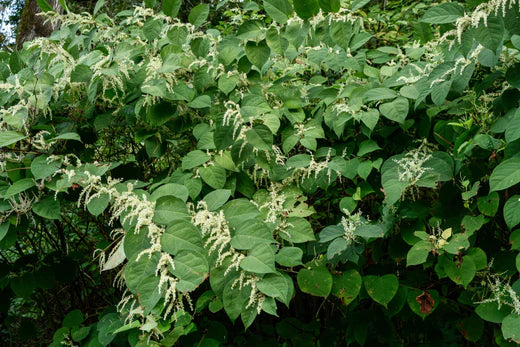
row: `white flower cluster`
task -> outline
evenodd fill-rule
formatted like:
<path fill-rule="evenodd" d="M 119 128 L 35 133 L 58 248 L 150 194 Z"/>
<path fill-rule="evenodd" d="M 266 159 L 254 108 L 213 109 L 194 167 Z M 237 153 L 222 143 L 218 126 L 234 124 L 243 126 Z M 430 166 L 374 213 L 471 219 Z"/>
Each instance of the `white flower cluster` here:
<path fill-rule="evenodd" d="M 218 255 L 216 262 L 216 266 L 222 265 L 225 259 L 229 257 L 231 258 L 231 265 L 227 268 L 225 273 L 227 273 L 233 268 L 238 269 L 241 261 L 245 256 L 239 252 L 238 252 L 230 245 L 231 239 L 231 235 L 230 230 L 222 210 L 215 212 L 209 211 L 206 202 L 202 200 L 197 205 L 197 210 L 195 211 L 192 205 L 190 207 L 192 214 L 192 223 L 201 229 L 202 236 L 206 238 L 204 246 L 205 248 L 209 247 L 208 252 L 210 254 L 215 251 L 217 251 Z"/>
<path fill-rule="evenodd" d="M 491 292 L 491 297 L 476 303 L 483 303 L 496 302 L 499 310 L 503 305 L 508 306 L 512 308 L 515 314 L 520 315 L 520 297 L 508 282 L 503 282 L 499 276 L 495 274 L 489 274 L 487 280 L 483 284 L 487 286 Z"/>
<path fill-rule="evenodd" d="M 353 243 L 356 237 L 355 233 L 356 228 L 369 222 L 361 216 L 361 210 L 354 214 L 352 214 L 346 209 L 343 210 L 346 216 L 343 216 L 341 220 L 341 224 L 345 231 L 344 235 L 342 236 L 345 240 Z"/>
<path fill-rule="evenodd" d="M 283 185 L 278 183 L 272 182 L 269 191 L 269 198 L 262 206 L 258 206 L 259 210 L 267 209 L 267 214 L 264 222 L 269 223 L 276 223 L 280 216 L 287 215 L 289 211 L 283 206 L 286 200 L 286 196 L 280 191 L 283 189 Z"/>
<path fill-rule="evenodd" d="M 427 171 L 431 170 L 431 168 L 423 166 L 432 156 L 426 142 L 423 142 L 418 148 L 410 151 L 406 153 L 404 157 L 398 160 L 394 159 L 398 166 L 399 181 L 405 182 L 412 186 L 416 184 L 419 180 Z"/>
<path fill-rule="evenodd" d="M 456 24 L 456 30 L 450 31 L 448 35 L 452 35 L 455 34 L 460 45 L 463 32 L 470 26 L 477 28 L 482 20 L 484 26 L 488 26 L 487 20 L 490 15 L 493 14 L 497 16 L 500 14 L 505 17 L 508 10 L 514 10 L 514 6 L 518 6 L 520 8 L 520 0 L 493 0 L 479 4 L 472 12 L 457 19 Z"/>
<path fill-rule="evenodd" d="M 296 168 L 293 175 L 293 176 L 290 178 L 300 184 L 303 179 L 311 178 L 309 177 L 314 176 L 316 179 L 323 170 L 327 170 L 327 175 L 329 184 L 332 180 L 332 169 L 328 166 L 331 158 L 331 154 L 332 148 L 329 149 L 324 161 L 319 162 L 315 160 L 313 153 L 310 153 L 311 160 L 308 166 L 300 168 Z M 335 171 L 337 175 L 341 178 L 341 172 Z"/>
<path fill-rule="evenodd" d="M 232 289 L 238 285 L 238 289 L 242 290 L 241 289 L 247 286 L 251 286 L 251 290 L 248 302 L 246 306 L 246 309 L 256 305 L 256 309 L 258 314 L 260 314 L 262 310 L 262 305 L 265 300 L 266 296 L 257 289 L 257 282 L 261 279 L 252 274 L 248 276 L 245 271 L 242 271 L 237 279 L 233 283 L 231 287 Z"/>

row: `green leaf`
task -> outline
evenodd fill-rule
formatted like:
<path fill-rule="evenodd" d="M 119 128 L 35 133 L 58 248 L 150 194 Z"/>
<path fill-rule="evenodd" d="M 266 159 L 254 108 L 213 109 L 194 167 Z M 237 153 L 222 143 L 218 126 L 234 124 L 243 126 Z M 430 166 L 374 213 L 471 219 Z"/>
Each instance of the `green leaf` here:
<path fill-rule="evenodd" d="M 450 261 L 445 264 L 444 269 L 449 278 L 454 282 L 462 285 L 466 287 L 470 284 L 476 273 L 476 267 L 474 262 L 472 258 L 468 256 L 464 256 L 461 261 L 457 260 L 455 261 Z"/>
<path fill-rule="evenodd" d="M 430 251 L 433 249 L 432 244 L 428 241 L 419 241 L 413 245 L 411 249 L 407 252 L 407 266 L 410 266 L 422 264 L 426 261 Z"/>
<path fill-rule="evenodd" d="M 200 232 L 191 222 L 182 220 L 176 220 L 171 223 L 161 237 L 161 244 L 162 250 L 171 254 L 174 255 L 184 250 L 202 253 L 203 249 L 202 237 Z"/>
<path fill-rule="evenodd" d="M 270 56 L 271 51 L 265 40 L 256 43 L 251 41 L 247 42 L 245 48 L 245 52 L 248 60 L 260 70 L 263 69 L 262 68 L 268 60 Z"/>
<path fill-rule="evenodd" d="M 309 294 L 326 298 L 330 293 L 332 289 L 333 278 L 330 272 L 324 267 L 312 267 L 308 269 L 302 269 L 298 272 L 297 277 L 298 286 L 299 286 L 302 292 Z"/>
<path fill-rule="evenodd" d="M 10 223 L 7 220 L 6 222 L 0 223 L 0 241 L 2 241 L 7 234 L 9 230 Z"/>
<path fill-rule="evenodd" d="M 445 251 L 451 254 L 456 255 L 462 250 L 469 248 L 470 244 L 468 238 L 468 236 L 464 233 L 457 233 L 451 237 L 450 241 L 442 247 Z"/>
<path fill-rule="evenodd" d="M 55 160 L 49 161 L 47 155 L 40 155 L 34 159 L 31 163 L 31 172 L 36 180 L 48 177 L 52 175 L 61 168 L 62 159 Z"/>
<path fill-rule="evenodd" d="M 137 254 L 130 259 L 124 270 L 124 276 L 128 289 L 133 293 L 139 296 L 139 301 L 147 309 L 148 313 L 162 297 L 158 290 L 159 281 L 159 277 L 155 276 L 155 273 L 160 257 L 158 253 L 154 253 L 150 257 L 146 256 L 142 256 L 137 262 L 136 260 Z"/>
<path fill-rule="evenodd" d="M 458 4 L 453 2 L 448 2 L 433 7 L 427 10 L 423 16 L 420 20 L 427 23 L 434 24 L 443 24 L 455 22 L 458 18 L 464 15 L 464 8 Z"/>
<path fill-rule="evenodd" d="M 492 191 L 488 196 L 480 197 L 478 198 L 477 203 L 479 211 L 483 214 L 491 217 L 495 215 L 498 210 L 500 199 L 499 195 L 496 191 Z"/>
<path fill-rule="evenodd" d="M 519 273 L 520 271 L 520 252 L 519 255 L 518 253 L 515 261 L 516 263 L 516 268 Z"/>
<path fill-rule="evenodd" d="M 363 280 L 366 291 L 373 300 L 386 307 L 389 302 L 390 302 L 397 292 L 399 286 L 399 282 L 396 276 L 392 274 L 388 274 L 383 276 L 376 276 L 372 275 L 363 277 Z"/>
<path fill-rule="evenodd" d="M 209 211 L 214 211 L 216 210 L 225 204 L 231 195 L 231 191 L 227 189 L 218 189 L 216 190 L 211 192 L 206 195 L 203 199 L 206 203 Z"/>
<path fill-rule="evenodd" d="M 272 150 L 273 140 L 273 136 L 271 130 L 267 126 L 263 125 L 256 125 L 251 129 L 247 131 L 246 136 L 249 143 L 259 150 L 270 151 Z"/>
<path fill-rule="evenodd" d="M 246 295 L 247 291 L 246 290 L 242 290 L 237 286 L 232 286 L 232 280 L 231 283 L 226 284 L 223 293 L 222 299 L 225 311 L 229 318 L 233 321 L 238 318 L 247 305 L 249 299 Z"/>
<path fill-rule="evenodd" d="M 46 197 L 45 199 L 41 200 L 33 205 L 33 212 L 41 217 L 48 219 L 60 219 L 60 203 L 52 197 Z"/>
<path fill-rule="evenodd" d="M 173 17 L 171 18 L 176 18 L 177 16 L 182 3 L 182 0 L 162 0 L 161 7 L 162 5 L 162 11 L 167 15 Z"/>
<path fill-rule="evenodd" d="M 275 260 L 275 256 L 273 248 L 268 244 L 259 244 L 250 250 L 249 250 L 247 255 L 240 263 L 240 267 L 244 270 L 249 272 L 261 274 L 264 273 L 273 273 L 277 271 L 274 264 Z"/>
<path fill-rule="evenodd" d="M 238 227 L 234 235 L 231 240 L 231 246 L 237 249 L 242 250 L 248 250 L 253 248 L 260 244 L 268 244 L 275 243 L 275 240 L 273 239 L 271 231 L 265 223 L 257 219 L 253 219 L 245 222 Z"/>
<path fill-rule="evenodd" d="M 207 95 L 201 95 L 192 100 L 189 104 L 188 102 L 188 106 L 192 108 L 199 109 L 209 107 L 211 106 L 211 97 Z"/>
<path fill-rule="evenodd" d="M 257 284 L 258 290 L 266 295 L 277 299 L 281 302 L 288 306 L 294 292 L 294 287 L 292 279 L 286 274 L 281 272 L 275 272 L 277 273 L 268 274 L 263 277 Z"/>
<path fill-rule="evenodd" d="M 150 41 L 152 41 L 158 38 L 161 33 L 162 27 L 163 29 L 163 24 L 161 21 L 149 18 L 145 23 L 142 28 L 143 33 L 146 39 Z"/>
<path fill-rule="evenodd" d="M 397 92 L 391 89 L 387 88 L 374 88 L 369 90 L 365 93 L 363 97 L 365 101 L 365 102 L 376 101 L 387 99 L 393 99 L 397 96 Z"/>
<path fill-rule="evenodd" d="M 258 209 L 253 203 L 246 199 L 235 199 L 228 202 L 223 208 L 224 213 L 229 226 L 233 228 L 237 228 L 247 221 L 254 219 L 260 215 Z"/>
<path fill-rule="evenodd" d="M 510 143 L 520 138 L 520 109 L 517 109 L 517 110 L 511 120 L 508 122 L 507 127 L 505 131 L 505 138 L 507 143 Z"/>
<path fill-rule="evenodd" d="M 269 16 L 275 21 L 283 25 L 287 22 L 288 18 L 292 17 L 293 10 L 292 6 L 288 0 L 263 0 L 264 9 Z"/>
<path fill-rule="evenodd" d="M 314 241 L 315 237 L 312 228 L 310 224 L 306 219 L 299 217 L 291 217 L 287 219 L 287 227 L 284 231 L 279 233 L 279 236 L 283 239 L 295 243 L 301 243 L 309 241 Z"/>
<path fill-rule="evenodd" d="M 347 250 L 347 249 L 351 243 L 341 237 L 334 239 L 329 245 L 327 249 L 327 259 L 329 260 L 334 258 L 335 256 L 340 255 Z"/>
<path fill-rule="evenodd" d="M 475 40 L 487 48 L 494 52 L 499 48 L 503 41 L 504 31 L 504 24 L 501 15 L 497 16 L 492 14 L 487 17 L 487 24 L 486 26 L 482 20 L 478 27 L 473 31 Z"/>
<path fill-rule="evenodd" d="M 196 6 L 190 11 L 188 18 L 189 22 L 195 26 L 196 28 L 202 25 L 206 20 L 209 14 L 209 12 L 210 8 L 208 4 L 200 4 Z"/>
<path fill-rule="evenodd" d="M 175 183 L 169 183 L 162 185 L 155 189 L 151 195 L 151 201 L 155 201 L 161 197 L 170 195 L 180 199 L 185 202 L 187 201 L 189 194 L 188 188 L 184 185 L 179 184 Z M 185 183 L 186 185 L 186 180 Z"/>
<path fill-rule="evenodd" d="M 22 139 L 26 139 L 24 138 L 28 137 L 20 133 L 13 131 L 8 130 L 6 131 L 1 131 L 0 134 L 0 148 L 5 147 L 12 144 L 17 142 Z"/>
<path fill-rule="evenodd" d="M 494 169 L 489 179 L 490 189 L 491 192 L 496 191 L 503 190 L 515 185 L 520 182 L 520 157 L 513 157 L 502 162 Z"/>
<path fill-rule="evenodd" d="M 319 4 L 324 13 L 334 12 L 338 12 L 340 10 L 341 6 L 340 0 L 319 0 Z"/>
<path fill-rule="evenodd" d="M 294 7 L 296 12 L 298 16 L 304 20 L 306 20 L 319 13 L 320 7 L 318 1 L 319 0 L 299 0 L 293 2 Z"/>
<path fill-rule="evenodd" d="M 54 11 L 53 7 L 45 0 L 36 0 L 36 2 L 39 8 L 44 12 Z"/>
<path fill-rule="evenodd" d="M 520 229 L 517 229 L 511 233 L 509 240 L 509 242 L 511 245 L 511 249 L 514 250 L 520 250 Z"/>
<path fill-rule="evenodd" d="M 100 9 L 106 4 L 106 0 L 98 0 L 96 3 L 96 4 L 93 11 L 93 15 L 95 16 Z M 169 0 L 165 0 L 167 1 Z"/>
<path fill-rule="evenodd" d="M 5 192 L 3 197 L 6 199 L 23 192 L 35 186 L 35 183 L 33 179 L 29 178 L 25 178 L 14 182 Z"/>
<path fill-rule="evenodd" d="M 223 189 L 227 178 L 225 169 L 221 167 L 213 166 L 209 166 L 207 167 L 202 167 L 199 169 L 199 173 L 203 181 L 211 187 L 215 189 Z"/>
<path fill-rule="evenodd" d="M 504 318 L 502 322 L 502 332 L 505 339 L 510 339 L 519 344 L 520 342 L 520 315 L 519 315 L 513 313 Z"/>
<path fill-rule="evenodd" d="M 359 144 L 359 149 L 357 155 L 359 157 L 363 156 L 374 151 L 381 149 L 377 143 L 373 140 L 365 140 Z"/>
<path fill-rule="evenodd" d="M 79 326 L 84 320 L 84 316 L 81 310 L 73 310 L 66 314 L 66 315 L 63 320 L 62 326 L 71 328 L 77 326 Z"/>
<path fill-rule="evenodd" d="M 359 293 L 361 288 L 362 282 L 362 278 L 358 271 L 351 269 L 346 271 L 339 275 L 334 275 L 333 279 L 332 294 L 336 296 L 341 299 L 344 304 L 347 305 L 355 299 Z"/>
<path fill-rule="evenodd" d="M 80 135 L 74 132 L 69 132 L 61 134 L 60 135 L 53 138 L 52 141 L 59 140 L 72 140 L 82 142 Z"/>
<path fill-rule="evenodd" d="M 200 150 L 196 150 L 190 152 L 182 158 L 182 168 L 183 170 L 187 170 L 200 166 L 205 163 L 211 159 L 211 157 L 202 151 Z"/>
<path fill-rule="evenodd" d="M 205 257 L 200 253 L 188 250 L 178 252 L 174 259 L 174 263 L 175 267 L 172 272 L 173 275 L 180 279 L 177 285 L 177 290 L 184 292 L 190 292 L 196 289 L 205 279 L 208 275 L 209 269 L 208 263 Z"/>
<path fill-rule="evenodd" d="M 311 158 L 309 154 L 296 154 L 296 155 L 289 157 L 286 162 L 286 167 L 289 168 L 303 168 L 308 167 L 311 161 Z"/>
<path fill-rule="evenodd" d="M 282 247 L 278 252 L 275 257 L 276 262 L 280 265 L 288 267 L 292 267 L 302 265 L 302 261 L 303 253 L 302 249 L 295 247 Z"/>
<path fill-rule="evenodd" d="M 479 304 L 476 308 L 475 311 L 483 320 L 488 321 L 494 323 L 502 323 L 505 317 L 511 313 L 511 308 L 505 305 L 501 305 L 500 310 L 497 302 L 493 301 L 494 302 L 488 302 Z"/>
<path fill-rule="evenodd" d="M 227 95 L 228 94 L 235 88 L 239 80 L 239 76 L 238 75 L 234 75 L 228 76 L 224 74 L 219 78 L 218 83 L 218 87 L 221 91 Z"/>
<path fill-rule="evenodd" d="M 160 126 L 164 124 L 174 116 L 176 111 L 176 106 L 169 102 L 162 101 L 150 106 L 146 115 L 146 119 L 147 123 L 153 126 Z"/>
<path fill-rule="evenodd" d="M 190 220 L 191 218 L 186 207 L 186 204 L 181 200 L 175 197 L 171 196 L 166 196 L 159 198 L 156 202 L 155 211 L 153 219 L 154 222 L 160 224 L 167 225 L 174 221 L 179 220 Z"/>
<path fill-rule="evenodd" d="M 512 87 L 516 88 L 520 88 L 520 63 L 517 63 L 509 67 L 506 73 L 506 79 Z M 517 109 L 517 114 L 518 116 L 519 112 Z"/>
<path fill-rule="evenodd" d="M 368 239 L 373 238 L 378 238 L 383 237 L 385 233 L 385 229 L 383 225 L 379 224 L 365 224 L 360 226 L 359 226 L 355 229 L 354 234 L 368 240 Z"/>
<path fill-rule="evenodd" d="M 370 3 L 371 0 L 353 0 L 351 4 L 351 11 L 355 11 L 361 8 L 367 4 Z"/>
<path fill-rule="evenodd" d="M 408 99 L 403 97 L 399 97 L 392 102 L 379 105 L 379 110 L 383 116 L 393 121 L 403 124 L 408 114 L 409 108 L 409 104 Z"/>

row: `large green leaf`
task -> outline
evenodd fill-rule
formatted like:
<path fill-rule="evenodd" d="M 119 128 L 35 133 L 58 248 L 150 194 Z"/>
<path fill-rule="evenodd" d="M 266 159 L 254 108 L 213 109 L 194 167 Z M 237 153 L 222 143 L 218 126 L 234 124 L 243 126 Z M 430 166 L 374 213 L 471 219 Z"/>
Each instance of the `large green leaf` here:
<path fill-rule="evenodd" d="M 183 201 L 175 197 L 171 196 L 165 196 L 160 198 L 156 202 L 155 211 L 154 215 L 153 220 L 156 223 L 167 225 L 174 221 L 179 220 L 190 220 L 191 216 L 189 215 L 187 210 L 186 205 Z"/>
<path fill-rule="evenodd" d="M 256 148 L 262 150 L 267 151 L 271 151 L 273 143 L 273 136 L 271 130 L 267 126 L 263 125 L 258 125 L 247 131 L 246 135 L 248 142 Z"/>
<path fill-rule="evenodd" d="M 238 227 L 231 241 L 231 246 L 237 249 L 243 250 L 247 250 L 251 249 L 255 247 L 259 244 L 266 244 L 275 243 L 275 240 L 273 239 L 271 231 L 265 223 L 259 220 L 254 219 L 252 220 L 246 221 Z"/>
<path fill-rule="evenodd" d="M 502 43 L 504 34 L 504 24 L 501 15 L 496 15 L 492 14 L 487 17 L 485 24 L 482 20 L 480 24 L 474 31 L 475 40 L 484 46 L 492 51 L 495 52 Z"/>
<path fill-rule="evenodd" d="M 172 272 L 180 280 L 177 284 L 177 290 L 184 292 L 190 292 L 194 290 L 204 281 L 208 274 L 209 270 L 209 266 L 205 257 L 200 253 L 189 250 L 184 250 L 177 253 L 174 259 L 174 263 L 175 267 Z"/>
<path fill-rule="evenodd" d="M 31 173 L 33 174 L 34 178 L 38 180 L 52 175 L 61 167 L 62 161 L 61 159 L 51 161 L 47 155 L 42 155 L 35 158 L 31 163 Z"/>
<path fill-rule="evenodd" d="M 203 167 L 199 169 L 199 174 L 203 181 L 211 187 L 215 189 L 223 189 L 226 182 L 226 171 L 224 168 L 215 166 L 209 166 L 207 167 Z"/>
<path fill-rule="evenodd" d="M 444 268 L 444 270 L 450 279 L 452 279 L 454 283 L 460 284 L 466 287 L 470 284 L 476 273 L 476 267 L 472 257 L 468 256 L 464 256 L 461 260 L 447 262 Z"/>
<path fill-rule="evenodd" d="M 210 10 L 209 4 L 199 4 L 192 9 L 189 14 L 188 19 L 190 23 L 197 27 L 201 26 L 206 20 L 209 14 L 209 10 Z"/>
<path fill-rule="evenodd" d="M 306 20 L 317 14 L 319 12 L 320 8 L 318 0 L 299 0 L 293 2 L 294 7 L 296 12 L 300 18 Z"/>
<path fill-rule="evenodd" d="M 298 284 L 302 292 L 316 296 L 327 297 L 330 293 L 332 289 L 333 282 L 333 278 L 330 272 L 324 267 L 312 267 L 309 269 L 303 268 L 298 272 L 297 279 Z"/>
<path fill-rule="evenodd" d="M 288 306 L 294 292 L 294 287 L 292 279 L 286 274 L 282 272 L 276 272 L 274 273 L 265 275 L 257 284 L 258 290 L 266 295 L 274 298 L 278 300 Z"/>
<path fill-rule="evenodd" d="M 501 190 L 506 189 L 520 182 L 520 157 L 513 157 L 502 162 L 494 169 L 490 177 L 489 182 L 491 191 L 497 191 Z"/>
<path fill-rule="evenodd" d="M 35 183 L 33 179 L 29 178 L 25 178 L 19 180 L 15 182 L 5 191 L 4 196 L 5 199 L 9 198 L 15 195 L 23 192 L 35 186 Z"/>
<path fill-rule="evenodd" d="M 60 203 L 52 197 L 47 197 L 41 200 L 33 205 L 33 212 L 41 217 L 48 219 L 60 219 Z"/>
<path fill-rule="evenodd" d="M 520 315 L 513 313 L 504 318 L 502 322 L 502 332 L 505 339 L 510 339 L 519 344 L 520 342 Z"/>
<path fill-rule="evenodd" d="M 340 298 L 345 305 L 347 305 L 355 299 L 360 291 L 362 283 L 362 278 L 358 271 L 351 269 L 338 275 L 334 275 L 333 279 L 332 294 Z"/>
<path fill-rule="evenodd" d="M 315 239 L 314 233 L 310 224 L 306 219 L 299 217 L 291 217 L 287 219 L 287 228 L 283 231 L 279 233 L 279 236 L 288 241 L 295 243 L 301 243 L 309 241 L 314 241 Z"/>
<path fill-rule="evenodd" d="M 399 123 L 404 123 L 408 113 L 409 109 L 409 103 L 407 98 L 400 97 L 389 103 L 385 103 L 380 105 L 379 110 L 383 116 L 389 119 Z"/>
<path fill-rule="evenodd" d="M 281 24 L 285 24 L 290 17 L 292 16 L 293 10 L 291 3 L 287 0 L 263 0 L 264 9 L 266 12 L 272 19 Z"/>
<path fill-rule="evenodd" d="M 295 247 L 283 247 L 277 252 L 275 259 L 278 264 L 284 266 L 291 267 L 295 266 L 302 265 L 302 260 L 303 252 L 301 248 Z"/>
<path fill-rule="evenodd" d="M 165 14 L 170 16 L 173 18 L 177 17 L 180 8 L 182 3 L 182 0 L 162 0 L 161 7 L 162 5 L 162 10 Z"/>
<path fill-rule="evenodd" d="M 370 297 L 375 301 L 386 307 L 395 295 L 397 292 L 399 286 L 399 282 L 396 276 L 392 274 L 388 274 L 383 276 L 376 276 L 372 275 L 363 277 L 363 282 L 366 290 Z"/>
<path fill-rule="evenodd" d="M 424 263 L 428 257 L 429 253 L 433 248 L 432 244 L 428 241 L 423 241 L 421 240 L 413 245 L 411 249 L 407 252 L 407 266 L 419 265 Z"/>
<path fill-rule="evenodd" d="M 227 189 L 217 189 L 207 194 L 203 199 L 206 203 L 209 211 L 214 211 L 216 210 L 225 204 L 231 195 L 231 191 Z"/>
<path fill-rule="evenodd" d="M 262 243 L 255 246 L 255 247 L 248 251 L 247 255 L 240 263 L 240 267 L 244 270 L 249 272 L 261 274 L 264 273 L 273 273 L 277 271 L 274 264 L 275 260 L 275 256 L 273 248 L 268 244 Z"/>
<path fill-rule="evenodd" d="M 203 247 L 201 234 L 199 230 L 190 222 L 182 220 L 178 220 L 171 223 L 161 237 L 161 244 L 162 250 L 171 254 L 175 255 L 183 250 L 199 252 L 203 252 Z"/>
<path fill-rule="evenodd" d="M 0 148 L 3 147 L 10 145 L 17 142 L 22 139 L 26 138 L 27 136 L 17 132 L 9 130 L 4 130 L 0 132 Z"/>
<path fill-rule="evenodd" d="M 433 7 L 427 10 L 421 19 L 422 22 L 433 24 L 443 24 L 455 22 L 458 18 L 464 16 L 464 8 L 460 5 L 454 2 L 448 2 Z"/>

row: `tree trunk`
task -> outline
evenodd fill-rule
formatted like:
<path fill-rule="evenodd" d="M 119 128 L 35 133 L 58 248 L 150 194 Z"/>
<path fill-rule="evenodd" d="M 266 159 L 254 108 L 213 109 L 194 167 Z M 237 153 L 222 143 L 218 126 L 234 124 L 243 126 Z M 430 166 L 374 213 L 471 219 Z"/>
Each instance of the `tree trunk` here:
<path fill-rule="evenodd" d="M 27 0 L 23 8 L 21 15 L 20 22 L 17 29 L 17 37 L 16 44 L 19 50 L 22 47 L 24 42 L 30 41 L 38 37 L 47 37 L 55 30 L 59 28 L 59 24 L 53 26 L 50 22 L 45 23 L 45 17 L 36 14 L 42 12 L 35 0 Z M 50 0 L 48 2 L 56 12 L 63 13 L 63 10 L 58 1 L 59 0 Z"/>

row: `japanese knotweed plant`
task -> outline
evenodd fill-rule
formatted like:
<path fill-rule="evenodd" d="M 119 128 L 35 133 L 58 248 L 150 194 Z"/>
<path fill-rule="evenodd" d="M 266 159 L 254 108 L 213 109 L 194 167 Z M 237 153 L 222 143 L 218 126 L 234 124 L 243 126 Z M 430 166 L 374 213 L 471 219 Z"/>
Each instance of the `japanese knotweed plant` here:
<path fill-rule="evenodd" d="M 265 322 L 275 322 L 278 342 L 298 344 L 290 329 L 301 329 L 295 321 L 322 316 L 323 329 L 338 331 L 333 339 L 340 344 L 440 343 L 451 337 L 454 343 L 520 341 L 518 302 L 519 282 L 506 282 L 518 275 L 519 255 L 520 162 L 517 155 L 520 138 L 519 84 L 520 14 L 516 1 L 489 1 L 472 8 L 470 4 L 447 2 L 434 6 L 416 5 L 422 17 L 413 23 L 393 23 L 409 37 L 410 45 L 380 37 L 370 13 L 358 10 L 367 2 L 263 0 L 222 4 L 227 22 L 211 17 L 214 5 L 198 4 L 186 16 L 178 16 L 181 1 L 163 0 L 160 11 L 149 1 L 110 17 L 100 12 L 104 1 L 99 1 L 94 14 L 44 13 L 48 20 L 62 26 L 49 37 L 36 39 L 17 51 L 0 53 L 0 254 L 10 270 L 0 273 L 0 287 L 28 300 L 59 284 L 41 284 L 41 266 L 15 267 L 24 255 L 78 257 L 78 272 L 100 284 L 104 300 L 101 307 L 85 306 L 84 313 L 99 320 L 92 325 L 68 315 L 52 344 L 151 345 L 196 344 L 216 336 L 212 327 L 239 324 L 259 335 Z M 409 333 L 410 311 L 425 319 L 415 334 Z M 476 273 L 497 273 L 481 284 L 474 280 Z M 97 292 L 90 289 L 77 296 L 81 299 Z M 221 343 L 244 343 L 221 338 Z M 91 265 L 92 254 L 100 266 Z"/>

